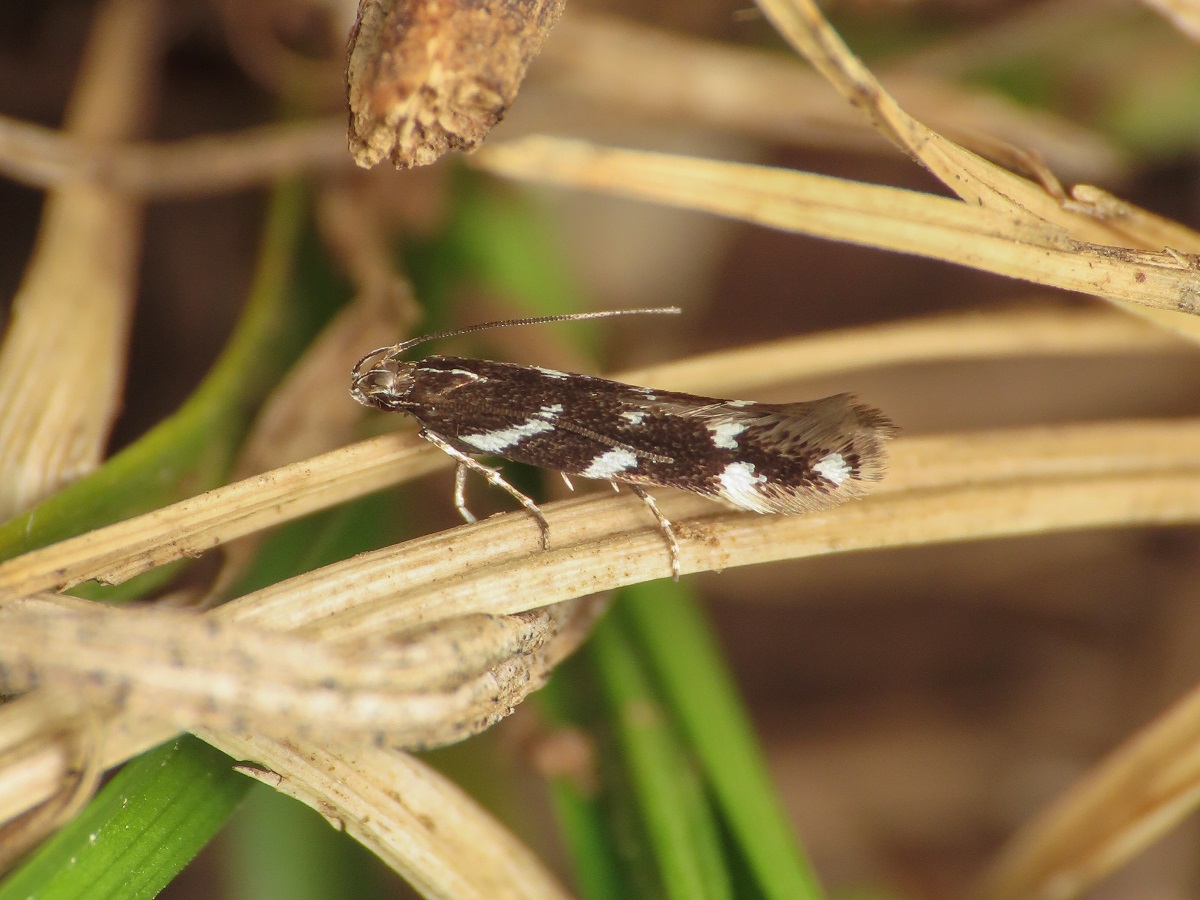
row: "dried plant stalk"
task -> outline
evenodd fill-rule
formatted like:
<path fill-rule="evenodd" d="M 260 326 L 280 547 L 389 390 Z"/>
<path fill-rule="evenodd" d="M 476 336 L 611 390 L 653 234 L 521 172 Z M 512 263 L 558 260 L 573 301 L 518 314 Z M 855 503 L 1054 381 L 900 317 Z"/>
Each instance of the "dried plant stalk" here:
<path fill-rule="evenodd" d="M 455 784 L 419 760 L 405 754 L 367 748 L 350 750 L 305 742 L 298 746 L 261 737 L 202 732 L 199 736 L 235 758 L 252 759 L 271 770 L 260 779 L 317 810 L 335 826 L 348 832 L 404 876 L 423 897 L 451 900 L 566 900 L 571 896 L 528 849 Z"/>
<path fill-rule="evenodd" d="M 657 497 L 664 512 L 678 524 L 683 572 L 720 571 L 738 566 L 859 549 L 913 545 L 1114 524 L 1194 521 L 1200 512 L 1199 423 L 1178 427 L 1173 422 L 1083 426 L 898 440 L 893 441 L 889 476 L 869 498 L 827 513 L 769 518 L 722 512 L 709 501 L 672 494 Z M 553 534 L 551 550 L 537 553 L 538 531 L 519 513 L 482 522 L 441 535 L 370 553 L 239 598 L 239 614 L 280 615 L 302 593 L 321 613 L 307 630 L 337 640 L 393 631 L 478 612 L 511 613 L 583 594 L 670 575 L 669 561 L 660 536 L 635 499 L 601 498 L 547 504 L 543 508 Z M 1152 461 L 1143 454 L 1151 438 L 1175 445 L 1158 447 Z M 973 456 L 958 467 L 945 462 L 966 452 Z M 469 575 L 463 572 L 464 559 L 472 561 Z"/>
<path fill-rule="evenodd" d="M 1109 309 L 1071 309 L 1042 306 L 1035 308 L 1016 308 L 954 313 L 845 329 L 715 352 L 620 374 L 621 381 L 717 395 L 731 390 L 743 393 L 797 379 L 913 363 L 1010 358 L 1059 357 L 1152 353 L 1194 354 L 1194 346 L 1171 334 Z"/>
<path fill-rule="evenodd" d="M 72 696 L 85 697 L 93 709 L 164 723 L 177 732 L 202 728 L 252 732 L 279 738 L 418 749 L 459 741 L 497 722 L 543 683 L 551 668 L 580 643 L 595 615 L 596 605 L 558 604 L 552 609 L 511 617 L 470 616 L 389 641 L 324 642 L 265 630 L 218 615 L 199 616 L 181 611 L 107 608 L 98 604 L 74 609 L 29 600 L 0 606 L 6 646 L 0 691 L 8 695 L 39 687 L 62 688 Z"/>
<path fill-rule="evenodd" d="M 78 733 L 81 713 L 91 722 L 118 717 L 123 724 L 108 733 L 119 744 L 132 733 L 140 744 L 187 728 L 236 756 L 273 765 L 282 776 L 292 775 L 289 793 L 300 796 L 350 831 L 415 884 L 435 884 L 435 896 L 504 896 L 529 882 L 540 896 L 559 896 L 562 891 L 528 851 L 514 852 L 513 838 L 461 793 L 439 798 L 448 805 L 421 813 L 421 828 L 410 828 L 416 795 L 453 790 L 433 772 L 399 754 L 366 751 L 378 770 L 408 765 L 405 790 L 380 774 L 387 791 L 353 799 L 355 791 L 370 786 L 371 772 L 355 770 L 351 757 L 333 747 L 436 746 L 464 739 L 505 716 L 583 641 L 605 602 L 580 600 L 518 617 L 468 617 L 394 641 L 373 640 L 353 647 L 294 637 L 230 622 L 225 607 L 201 617 L 177 611 L 114 609 L 97 604 L 34 600 L 0 606 L 6 651 L 24 645 L 24 652 L 4 653 L 4 692 L 37 688 L 0 714 L 0 746 L 13 746 L 13 753 L 0 756 L 0 773 L 21 772 L 22 790 L 38 789 L 49 773 L 18 761 L 32 733 Z M 348 760 L 323 767 L 322 777 L 297 780 L 297 761 L 314 756 Z M 464 853 L 454 846 L 465 830 L 487 843 Z M 63 696 L 74 698 L 74 717 L 54 705 Z M 490 892 L 462 891 L 462 882 L 490 886 Z M 329 769 L 344 770 L 332 790 L 327 781 Z M 500 866 L 488 856 L 500 852 L 509 860 Z M 495 878 L 509 885 L 496 894 Z M 59 761 L 41 758 L 42 769 Z"/>
<path fill-rule="evenodd" d="M 1200 333 L 1200 288 L 1200 276 L 1191 258 L 1178 254 L 1083 243 L 1058 225 L 1030 215 L 895 188 L 859 183 L 798 171 L 606 147 L 576 140 L 536 137 L 486 146 L 472 158 L 472 165 L 508 177 L 606 193 L 730 216 L 762 225 L 847 242 L 907 252 L 1061 288 L 1083 292 L 1169 314 L 1155 321 L 1183 334 Z"/>
<path fill-rule="evenodd" d="M 1193 0 L 1141 0 L 1145 5 L 1155 10 L 1167 19 L 1180 31 L 1194 41 L 1200 41 L 1200 4 Z"/>
<path fill-rule="evenodd" d="M 398 169 L 430 164 L 452 149 L 470 150 L 479 144 L 513 101 L 526 71 L 562 10 L 563 0 L 382 0 L 361 0 L 357 20 L 351 32 L 347 64 L 350 152 L 359 166 L 370 167 L 387 157 Z"/>
<path fill-rule="evenodd" d="M 343 120 L 339 118 L 300 123 L 273 124 L 226 134 L 152 143 L 94 144 L 78 141 L 60 131 L 0 116 L 0 173 L 33 186 L 52 188 L 80 178 L 82 172 L 95 184 L 144 198 L 163 196 L 175 197 L 235 190 L 316 168 L 328 170 L 351 167 L 346 155 Z"/>
<path fill-rule="evenodd" d="M 1095 214 L 1083 203 L 1062 203 L 1061 198 L 959 146 L 910 116 L 848 48 L 811 0 L 758 0 L 758 4 L 772 24 L 851 104 L 860 107 L 878 131 L 925 166 L 949 188 L 971 206 L 1013 216 L 1019 230 L 1029 225 L 1053 244 L 1065 240 L 1068 245 L 1083 241 L 1096 247 L 1079 246 L 1080 252 L 1125 259 L 1128 265 L 1118 280 L 1143 278 L 1142 261 L 1153 268 L 1150 259 L 1123 248 L 1131 236 L 1127 228 L 1114 227 L 1102 212 Z M 1123 307 L 1165 328 L 1200 341 L 1200 282 L 1196 260 L 1169 251 L 1165 256 L 1175 256 L 1181 274 L 1172 286 L 1162 285 L 1167 294 L 1148 301 L 1117 291 L 1077 288 L 1121 303 Z M 1051 252 L 1048 264 L 1040 269 L 1053 280 L 1067 274 Z M 1177 249 L 1194 253 L 1200 250 L 1200 236 L 1194 236 L 1186 245 Z M 1146 241 L 1135 242 L 1133 246 L 1160 248 L 1149 234 Z M 1038 269 L 1030 257 L 1030 268 Z"/>
<path fill-rule="evenodd" d="M 874 153 L 889 151 L 889 145 L 870 129 L 860 112 L 822 84 L 822 79 L 800 61 L 783 54 L 701 40 L 613 18 L 572 14 L 558 25 L 525 89 L 554 92 L 551 112 L 579 97 L 604 103 L 624 114 L 708 125 L 722 133 L 739 132 L 806 146 Z M 1129 164 L 1120 151 L 1101 135 L 1045 111 L 1023 107 L 1002 96 L 908 71 L 885 70 L 884 78 L 919 118 L 947 135 L 992 151 L 1015 145 L 1039 155 L 1053 170 L 1108 183 L 1119 177 Z"/>
<path fill-rule="evenodd" d="M 1003 900 L 1020 897 L 1035 900 L 1064 900 L 1079 896 L 1178 825 L 1200 805 L 1200 759 L 1194 751 L 1200 738 L 1200 688 L 1195 688 L 1086 775 L 1056 803 L 1018 833 L 984 879 L 975 896 L 981 900 Z"/>
<path fill-rule="evenodd" d="M 1200 421 L 1060 427 L 894 441 L 892 475 L 872 498 L 815 515 L 765 517 L 715 512 L 711 503 L 686 495 L 659 498 L 665 512 L 678 523 L 684 571 L 720 569 L 775 560 L 885 546 L 903 546 L 1117 524 L 1200 522 Z M 541 552 L 537 529 L 519 512 L 347 560 L 230 602 L 212 613 L 218 619 L 299 631 L 306 636 L 338 642 L 360 640 L 478 613 L 513 614 L 590 593 L 669 574 L 669 563 L 659 531 L 635 498 L 602 498 L 551 504 L 544 507 L 557 547 Z M 22 747 L 7 744 L 6 710 L 0 707 L 0 743 L 12 768 L 30 777 L 4 781 L 19 794 L 0 798 L 0 810 L 14 811 L 44 798 L 34 773 L 44 770 L 57 737 L 44 735 L 40 744 L 22 733 Z M 101 742 L 107 765 L 170 736 L 170 729 L 141 717 L 112 720 Z"/>
<path fill-rule="evenodd" d="M 433 471 L 447 464 L 413 435 L 402 433 L 362 442 L 320 457 L 285 466 L 229 486 L 75 538 L 46 557 L 37 550 L 0 564 L 0 600 L 51 588 L 60 589 L 93 578 L 116 584 L 176 557 L 201 553 L 229 540 L 381 488 L 396 483 L 398 473 L 413 475 Z M 68 569 L 45 584 L 47 573 L 36 561 L 55 557 L 60 551 Z M 172 549 L 167 534 L 179 534 L 179 541 Z"/>
<path fill-rule="evenodd" d="M 810 70 L 781 56 L 684 38 L 631 23 L 591 16 L 574 18 L 557 26 L 541 55 L 540 80 L 524 88 L 550 90 L 560 97 L 600 100 L 643 115 L 663 115 L 780 140 L 873 152 L 887 145 L 865 127 L 860 114 L 820 87 Z M 337 119 L 268 125 L 225 134 L 151 143 L 87 143 L 59 131 L 0 116 L 0 172 L 30 185 L 50 188 L 84 174 L 97 184 L 145 197 L 226 191 L 309 169 L 333 170 L 345 161 L 345 123 Z M 995 95 L 984 95 L 908 72 L 889 75 L 889 81 L 922 117 L 951 134 L 966 134 L 973 143 L 993 134 L 1039 153 L 1054 169 L 1110 182 L 1127 165 L 1118 152 L 1100 137 L 1046 113 L 1020 108 Z"/>
<path fill-rule="evenodd" d="M 83 181 L 64 186 L 47 198 L 37 244 L 16 297 L 0 353 L 0 519 L 7 519 L 99 465 L 120 398 L 140 247 L 141 205 L 124 195 Z M 156 51 L 161 5 L 153 0 L 111 0 L 100 7 L 65 127 L 88 142 L 125 139 L 141 125 L 152 85 L 146 75 Z"/>
<path fill-rule="evenodd" d="M 908 115 L 849 51 L 809 0 L 762 0 L 763 9 L 781 31 L 847 99 L 864 109 L 875 128 L 927 167 L 966 202 L 799 173 L 660 154 L 636 153 L 552 138 L 529 139 L 488 147 L 474 158 L 475 165 L 511 177 L 588 189 L 738 217 L 762 224 L 840 240 L 905 251 L 1108 298 L 1166 328 L 1200 340 L 1200 280 L 1195 259 L 1178 252 L 1200 250 L 1200 238 L 1179 226 L 1173 231 L 1183 246 L 1159 253 L 1162 225 L 1138 232 L 1152 217 L 1124 214 L 1113 216 L 1113 203 L 1092 207 L 1084 190 L 1071 202 L 958 146 Z"/>

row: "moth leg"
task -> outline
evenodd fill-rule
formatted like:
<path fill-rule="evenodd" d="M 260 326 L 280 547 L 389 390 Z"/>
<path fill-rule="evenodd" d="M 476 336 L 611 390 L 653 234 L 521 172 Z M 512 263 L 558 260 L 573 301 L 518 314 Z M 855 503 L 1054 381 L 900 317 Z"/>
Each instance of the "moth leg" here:
<path fill-rule="evenodd" d="M 492 484 L 503 489 L 518 501 L 537 521 L 540 529 L 543 549 L 549 550 L 549 525 L 540 509 L 533 500 L 508 483 L 499 472 L 485 465 L 456 449 L 438 435 L 423 428 L 418 434 L 457 461 L 460 470 L 469 469 L 483 476 Z M 456 472 L 456 494 L 458 485 L 458 476 Z M 464 508 L 460 507 L 460 512 L 465 512 Z"/>
<path fill-rule="evenodd" d="M 659 509 L 652 496 L 640 486 L 636 484 L 628 484 L 629 488 L 647 505 L 657 520 L 670 551 L 672 573 L 674 581 L 679 582 L 681 571 L 678 543 L 671 523 Z"/>
<path fill-rule="evenodd" d="M 460 461 L 456 465 L 455 477 L 454 500 L 456 508 L 467 523 L 473 523 L 478 520 L 465 505 L 465 486 L 468 467 Z"/>
<path fill-rule="evenodd" d="M 566 486 L 570 491 L 574 492 L 574 488 L 572 483 L 570 479 L 566 473 L 560 471 L 559 473 Z"/>

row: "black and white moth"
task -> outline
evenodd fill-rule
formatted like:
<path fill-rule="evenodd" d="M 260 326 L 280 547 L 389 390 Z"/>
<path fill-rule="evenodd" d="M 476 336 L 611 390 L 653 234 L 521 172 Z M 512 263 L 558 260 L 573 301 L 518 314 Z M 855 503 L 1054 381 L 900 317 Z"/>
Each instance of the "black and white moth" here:
<path fill-rule="evenodd" d="M 490 455 L 558 471 L 571 488 L 570 475 L 628 485 L 653 511 L 669 547 L 673 577 L 680 577 L 679 548 L 671 525 L 642 486 L 668 486 L 716 499 L 738 508 L 760 513 L 800 513 L 829 507 L 862 494 L 885 473 L 885 441 L 898 430 L 884 413 L 844 393 L 813 401 L 778 404 L 712 398 L 633 386 L 602 378 L 518 364 L 449 356 L 433 356 L 405 362 L 400 356 L 418 344 L 486 329 L 632 314 L 679 313 L 676 307 L 536 317 L 485 323 L 457 331 L 427 335 L 370 352 L 354 366 L 350 393 L 364 407 L 408 413 L 421 424 L 420 435 L 456 460 L 455 505 L 466 521 L 475 522 L 463 499 L 466 471 L 476 471 L 517 499 L 540 525 L 543 547 L 549 548 L 549 526 L 535 502 L 473 456 Z"/>

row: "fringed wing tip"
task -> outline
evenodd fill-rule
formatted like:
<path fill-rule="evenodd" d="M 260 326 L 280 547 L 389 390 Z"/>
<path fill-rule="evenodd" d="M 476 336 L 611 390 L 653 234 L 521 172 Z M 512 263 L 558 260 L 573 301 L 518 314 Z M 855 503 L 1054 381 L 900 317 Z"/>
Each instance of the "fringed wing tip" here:
<path fill-rule="evenodd" d="M 849 449 L 859 460 L 852 480 L 874 482 L 882 479 L 886 470 L 887 457 L 886 442 L 896 436 L 901 430 L 884 412 L 860 400 L 855 394 L 839 395 L 843 398 L 854 427 L 846 429 L 850 437 L 848 444 Z M 856 496 L 864 491 L 860 490 L 851 492 Z"/>
<path fill-rule="evenodd" d="M 759 490 L 771 509 L 761 511 L 800 513 L 825 509 L 868 493 L 872 484 L 883 478 L 887 467 L 886 442 L 901 431 L 886 414 L 847 392 L 806 403 L 790 404 L 779 410 L 805 426 L 797 430 L 794 425 L 786 437 L 804 447 L 805 455 L 812 459 L 815 481 L 807 479 L 803 485 L 765 482 Z"/>

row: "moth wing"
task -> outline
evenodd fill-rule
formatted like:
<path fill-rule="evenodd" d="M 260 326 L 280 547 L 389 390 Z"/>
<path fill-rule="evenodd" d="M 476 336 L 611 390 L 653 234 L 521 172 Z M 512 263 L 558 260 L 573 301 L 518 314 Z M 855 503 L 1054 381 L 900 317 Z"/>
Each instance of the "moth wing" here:
<path fill-rule="evenodd" d="M 725 435 L 732 460 L 723 462 L 721 470 L 712 474 L 710 493 L 737 507 L 763 513 L 797 513 L 826 508 L 867 492 L 870 483 L 882 478 L 886 465 L 885 442 L 899 430 L 883 412 L 860 401 L 855 395 L 844 393 L 813 401 L 782 404 L 755 403 L 743 401 L 717 401 L 688 404 L 673 398 L 651 405 L 665 414 L 703 420 L 717 447 Z"/>

